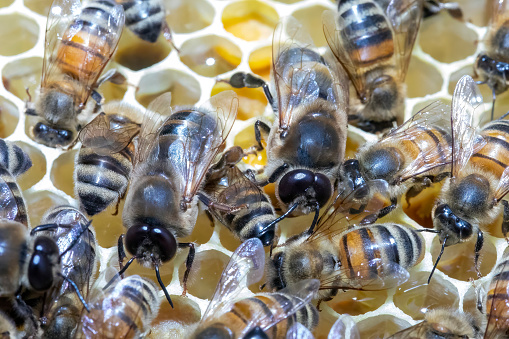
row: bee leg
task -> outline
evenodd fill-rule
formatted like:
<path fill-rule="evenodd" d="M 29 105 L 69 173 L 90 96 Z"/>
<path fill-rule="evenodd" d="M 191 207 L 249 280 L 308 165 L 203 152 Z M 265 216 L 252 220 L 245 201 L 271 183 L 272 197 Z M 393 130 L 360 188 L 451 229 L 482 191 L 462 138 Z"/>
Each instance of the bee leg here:
<path fill-rule="evenodd" d="M 193 243 L 179 243 L 177 247 L 182 248 L 189 247 L 189 253 L 186 260 L 186 270 L 184 274 L 183 281 L 183 291 L 182 296 L 186 296 L 187 290 L 187 280 L 188 280 L 192 265 L 195 255 L 195 244 Z"/>
<path fill-rule="evenodd" d="M 213 209 L 224 211 L 229 213 L 233 213 L 237 212 L 242 209 L 247 208 L 247 205 L 243 204 L 238 206 L 233 206 L 213 201 L 213 199 L 208 196 L 204 193 L 199 191 L 196 195 L 198 196 L 199 200 L 209 208 L 215 208 Z"/>
<path fill-rule="evenodd" d="M 377 220 L 385 216 L 395 209 L 397 206 L 397 198 L 391 198 L 391 205 L 385 207 L 376 213 L 369 215 L 363 219 L 361 220 L 360 224 L 364 225 L 373 223 Z"/>
<path fill-rule="evenodd" d="M 210 222 L 210 225 L 213 229 L 215 226 L 214 219 L 212 215 L 209 210 L 205 210 L 205 214 L 208 218 Z"/>
<path fill-rule="evenodd" d="M 31 328 L 27 330 L 27 334 L 34 333 L 35 335 L 39 329 L 39 324 L 37 320 L 34 315 L 33 311 L 25 302 L 22 298 L 20 293 L 18 293 L 12 303 L 15 309 L 15 313 L 25 319 L 29 319 L 31 324 L 32 324 Z"/>
<path fill-rule="evenodd" d="M 410 199 L 416 196 L 422 192 L 425 188 L 430 187 L 433 181 L 428 177 L 424 177 L 422 181 L 417 183 L 413 186 L 407 191 L 405 196 L 408 206 L 410 206 Z"/>
<path fill-rule="evenodd" d="M 479 269 L 479 262 L 480 252 L 482 248 L 484 243 L 484 239 L 483 232 L 480 230 L 479 229 L 475 248 L 475 258 L 474 260 L 475 268 L 478 278 L 480 278 L 483 276 L 482 275 Z"/>
<path fill-rule="evenodd" d="M 491 121 L 493 121 L 494 117 L 494 110 L 496 98 L 496 95 L 494 86 L 490 86 L 492 90 L 492 95 L 493 99 L 492 102 L 491 117 Z"/>
<path fill-rule="evenodd" d="M 124 261 L 127 257 L 125 253 L 123 242 L 124 238 L 124 235 L 123 234 L 119 236 L 117 245 L 118 253 L 119 270 L 122 271 L 124 267 L 123 261 L 124 263 Z M 122 279 L 124 278 L 124 274 L 123 273 L 120 275 Z"/>
<path fill-rule="evenodd" d="M 99 78 L 94 87 L 97 88 L 101 86 L 104 82 L 108 81 L 112 83 L 117 85 L 121 85 L 127 82 L 127 78 L 121 73 L 116 69 L 112 69 L 108 71 L 105 74 Z"/>
<path fill-rule="evenodd" d="M 258 88 L 262 87 L 265 95 L 274 112 L 278 111 L 277 110 L 274 99 L 271 93 L 267 83 L 262 79 L 255 76 L 249 73 L 241 72 L 237 72 L 231 76 L 229 81 L 225 80 L 219 80 L 221 81 L 229 83 L 232 87 L 237 88 Z"/>
<path fill-rule="evenodd" d="M 174 43 L 173 38 L 173 36 L 170 28 L 165 20 L 163 20 L 163 25 L 162 29 L 163 35 L 168 42 L 172 45 L 173 49 L 175 49 L 176 50 L 178 54 L 180 54 L 180 50 L 178 49 Z"/>
<path fill-rule="evenodd" d="M 262 133 L 264 138 L 265 138 L 269 135 L 270 131 L 270 126 L 260 120 L 257 120 L 254 125 L 255 133 L 255 137 L 258 144 L 257 148 L 257 151 L 262 151 L 264 148 L 261 142 L 262 140 Z"/>
<path fill-rule="evenodd" d="M 507 200 L 502 200 L 503 208 L 503 214 L 502 231 L 504 236 L 508 242 L 509 244 L 508 232 L 509 234 L 509 202 L 505 201 Z"/>

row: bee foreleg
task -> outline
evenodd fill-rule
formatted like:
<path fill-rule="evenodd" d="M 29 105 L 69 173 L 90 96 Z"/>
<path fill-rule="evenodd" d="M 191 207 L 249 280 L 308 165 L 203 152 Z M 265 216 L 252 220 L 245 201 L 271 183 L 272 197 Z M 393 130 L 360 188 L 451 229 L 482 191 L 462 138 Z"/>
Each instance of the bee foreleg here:
<path fill-rule="evenodd" d="M 189 253 L 186 260 L 186 270 L 184 274 L 183 281 L 183 291 L 182 296 L 186 296 L 187 290 L 187 282 L 195 255 L 195 244 L 193 243 L 179 243 L 177 247 L 182 248 L 189 247 Z"/>
<path fill-rule="evenodd" d="M 97 88 L 101 86 L 104 82 L 108 81 L 112 83 L 117 85 L 121 85 L 127 82 L 127 78 L 121 73 L 116 69 L 112 69 L 108 71 L 105 74 L 99 78 L 94 87 L 95 88 Z"/>
<path fill-rule="evenodd" d="M 261 142 L 263 137 L 263 140 L 267 138 L 270 132 L 270 128 L 267 124 L 260 120 L 257 120 L 254 125 L 255 133 L 255 137 L 258 144 L 257 149 L 259 151 L 263 150 L 264 148 Z"/>
<path fill-rule="evenodd" d="M 240 210 L 241 209 L 247 208 L 247 206 L 243 204 L 244 205 L 237 206 L 233 206 L 221 203 L 215 201 L 204 193 L 202 192 L 198 192 L 197 195 L 200 201 L 204 204 L 209 208 L 213 208 L 213 209 L 222 211 L 230 213 L 234 213 Z"/>
<path fill-rule="evenodd" d="M 478 278 L 480 278 L 483 276 L 482 275 L 479 269 L 479 262 L 480 252 L 483 246 L 484 240 L 483 232 L 480 230 L 479 229 L 475 248 L 475 258 L 474 260 L 475 268 Z"/>
<path fill-rule="evenodd" d="M 123 263 L 125 258 L 127 258 L 127 256 L 126 256 L 123 243 L 124 236 L 123 234 L 119 236 L 118 241 L 117 247 L 118 251 L 118 259 L 119 265 L 119 269 L 121 272 L 124 266 Z M 124 274 L 122 272 L 121 276 L 122 280 L 124 278 Z"/>

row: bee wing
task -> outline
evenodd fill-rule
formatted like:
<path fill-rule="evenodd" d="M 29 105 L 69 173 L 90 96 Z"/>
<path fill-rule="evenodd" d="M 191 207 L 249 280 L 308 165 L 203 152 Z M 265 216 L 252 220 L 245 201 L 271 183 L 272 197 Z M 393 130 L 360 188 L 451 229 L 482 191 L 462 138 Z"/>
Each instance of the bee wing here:
<path fill-rule="evenodd" d="M 415 339 L 426 338 L 427 336 L 428 331 L 430 330 L 429 325 L 427 321 L 422 321 L 422 322 L 403 330 L 396 333 L 388 338 L 389 339 Z"/>
<path fill-rule="evenodd" d="M 290 327 L 287 333 L 286 338 L 287 339 L 314 339 L 314 337 L 312 333 L 305 326 L 298 322 L 295 323 L 295 324 Z"/>
<path fill-rule="evenodd" d="M 392 288 L 401 285 L 409 279 L 409 272 L 397 263 L 391 262 L 384 262 L 379 258 L 370 260 L 366 263 L 346 268 L 344 267 L 339 269 L 333 274 L 321 281 L 320 290 L 327 289 L 344 289 L 367 290 L 383 290 Z"/>
<path fill-rule="evenodd" d="M 97 153 L 108 154 L 118 153 L 124 149 L 140 131 L 140 125 L 135 123 L 127 123 L 120 125 L 112 122 L 109 116 L 104 113 L 100 113 L 80 131 L 79 138 L 83 146 L 93 148 Z"/>
<path fill-rule="evenodd" d="M 398 71 L 400 81 L 404 82 L 410 59 L 423 14 L 423 1 L 419 0 L 392 0 L 389 4 L 386 10 L 387 16 L 392 26 L 395 33 L 395 50 L 396 64 Z"/>
<path fill-rule="evenodd" d="M 449 145 L 450 143 L 450 107 L 439 101 L 435 101 L 424 108 L 413 116 L 402 125 L 388 133 L 379 143 L 390 142 L 411 142 L 417 144 L 421 150 L 420 154 L 401 172 L 400 180 L 404 181 L 433 169 L 450 163 L 451 150 Z M 440 131 L 440 137 L 444 139 L 444 142 L 440 142 L 437 147 L 430 147 L 427 139 L 423 139 L 422 135 L 432 129 Z"/>
<path fill-rule="evenodd" d="M 506 316 L 509 311 L 509 299 L 502 296 L 509 295 L 509 284 L 504 273 L 508 271 L 509 267 L 509 262 L 507 259 L 501 268 L 496 270 L 498 273 L 492 279 L 499 277 L 494 288 L 494 298 L 491 299 L 491 307 L 487 312 L 489 315 L 484 338 L 485 339 L 505 338 L 509 324 L 509 318 Z"/>
<path fill-rule="evenodd" d="M 254 296 L 264 296 L 269 297 L 272 295 L 281 295 L 285 297 L 281 298 L 277 298 L 278 309 L 272 309 L 269 314 L 263 307 L 256 308 L 256 311 L 251 313 L 251 316 L 242 333 L 242 337 L 255 327 L 259 326 L 265 331 L 276 325 L 280 322 L 290 317 L 310 302 L 317 291 L 320 284 L 317 279 L 309 279 L 300 281 L 279 291 L 271 293 L 259 293 Z"/>
<path fill-rule="evenodd" d="M 288 129 L 292 122 L 293 110 L 299 106 L 306 103 L 315 101 L 318 97 L 319 93 L 319 87 L 316 80 L 316 72 L 310 63 L 306 61 L 305 53 L 310 49 L 315 51 L 311 38 L 306 33 L 298 21 L 292 17 L 286 17 L 280 21 L 276 27 L 273 37 L 272 52 L 272 68 L 278 106 L 279 129 Z M 294 63 L 293 67 L 289 67 L 287 59 L 289 55 L 288 53 L 300 53 L 303 61 L 300 64 Z"/>
<path fill-rule="evenodd" d="M 9 184 L 4 179 L 0 177 L 0 219 L 15 220 L 20 212 L 20 208 L 18 202 L 23 203 L 25 202 L 22 198 L 20 202 L 18 198 L 17 198 Z M 14 181 L 14 179 L 11 179 L 15 185 L 17 190 L 21 192 L 18 186 Z M 4 171 L 8 174 L 7 170 Z M 22 209 L 27 209 L 22 207 Z"/>
<path fill-rule="evenodd" d="M 229 309 L 240 292 L 247 286 L 257 282 L 261 279 L 264 273 L 265 255 L 261 241 L 257 237 L 246 241 L 240 245 L 232 255 L 226 267 L 223 271 L 220 279 L 213 296 L 202 318 L 202 321 L 225 313 Z"/>
<path fill-rule="evenodd" d="M 473 126 L 473 119 L 475 111 L 482 104 L 483 99 L 478 87 L 473 79 L 469 76 L 465 74 L 458 82 L 455 88 L 452 100 L 452 111 L 451 115 L 452 135 L 452 175 L 456 176 L 461 172 L 462 168 L 466 165 L 472 154 L 484 146 L 486 142 L 476 132 Z"/>
<path fill-rule="evenodd" d="M 222 92 L 210 98 L 209 102 L 204 105 L 211 114 L 204 115 L 200 121 L 196 123 L 196 127 L 189 127 L 191 132 L 186 135 L 180 135 L 180 140 L 173 142 L 170 147 L 169 152 L 174 167 L 181 175 L 182 180 L 181 185 L 182 198 L 187 202 L 191 201 L 202 182 L 210 166 L 223 145 L 232 128 L 237 114 L 238 104 L 238 99 L 236 93 L 230 90 Z M 209 119 L 214 116 L 215 121 L 212 125 Z"/>
<path fill-rule="evenodd" d="M 506 21 L 509 14 L 508 11 L 508 3 L 509 1 L 505 0 L 491 0 L 493 1 L 488 1 L 488 5 L 491 5 L 491 10 L 492 14 L 490 17 L 491 19 L 489 25 L 489 29 L 488 33 L 491 34 L 495 33 L 505 20 Z"/>
<path fill-rule="evenodd" d="M 343 315 L 342 314 L 334 324 L 329 332 L 328 339 L 360 339 L 360 335 L 356 324 L 352 317 L 347 314 Z"/>
<path fill-rule="evenodd" d="M 495 192 L 495 199 L 498 201 L 502 200 L 503 197 L 509 193 L 509 167 L 507 167 L 502 174 L 501 178 L 498 184 L 497 188 Z"/>

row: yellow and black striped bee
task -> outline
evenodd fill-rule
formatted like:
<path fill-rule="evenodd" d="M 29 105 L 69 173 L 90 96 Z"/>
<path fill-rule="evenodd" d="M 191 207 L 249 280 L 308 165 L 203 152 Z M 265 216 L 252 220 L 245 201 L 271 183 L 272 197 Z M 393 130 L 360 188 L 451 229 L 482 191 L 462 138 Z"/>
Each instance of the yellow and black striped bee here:
<path fill-rule="evenodd" d="M 99 105 L 103 98 L 96 90 L 102 83 L 108 80 L 117 83 L 125 82 L 125 78 L 114 70 L 106 73 L 103 77 L 99 78 L 102 72 L 115 50 L 121 35 L 124 24 L 123 8 L 112 0 L 100 0 L 88 1 L 82 6 L 80 0 L 55 0 L 50 8 L 46 28 L 45 50 L 44 54 L 41 87 L 34 103 L 28 102 L 25 112 L 31 125 L 29 133 L 30 137 L 41 144 L 51 147 L 66 147 L 75 140 L 77 131 L 81 128 L 82 122 L 88 119 L 95 107 L 86 104 L 91 96 Z"/>
<path fill-rule="evenodd" d="M 323 14 L 324 30 L 325 36 L 330 47 L 337 60 L 346 70 L 356 90 L 360 103 L 353 105 L 349 114 L 349 121 L 357 121 L 357 126 L 367 131 L 375 132 L 390 128 L 397 119 L 403 117 L 405 104 L 406 90 L 404 83 L 413 47 L 422 17 L 422 0 L 393 0 L 385 4 L 381 1 L 369 0 L 339 0 L 338 5 L 338 12 L 328 11 Z"/>
<path fill-rule="evenodd" d="M 496 120 L 484 126 L 478 136 L 472 125 L 473 117 L 476 110 L 482 103 L 482 97 L 477 86 L 471 77 L 465 75 L 458 83 L 454 92 L 452 105 L 453 117 L 453 146 L 451 176 L 445 180 L 439 196 L 432 211 L 433 223 L 442 244 L 442 253 L 445 247 L 477 238 L 475 249 L 476 253 L 475 262 L 476 270 L 480 251 L 483 245 L 483 229 L 492 223 L 500 214 L 504 215 L 502 230 L 506 235 L 509 229 L 509 205 L 501 199 L 509 192 L 509 159 L 507 155 L 509 138 L 509 121 Z"/>
<path fill-rule="evenodd" d="M 204 179 L 217 154 L 224 149 L 224 143 L 233 125 L 237 114 L 238 100 L 234 91 L 226 91 L 213 96 L 208 103 L 199 107 L 179 108 L 173 112 L 170 106 L 171 93 L 163 94 L 150 104 L 142 124 L 133 172 L 122 215 L 123 224 L 127 231 L 125 235 L 125 246 L 128 252 L 133 255 L 121 272 L 122 274 L 136 258 L 141 265 L 155 269 L 158 279 L 168 301 L 172 304 L 168 293 L 160 278 L 159 271 L 160 265 L 173 259 L 178 248 L 190 247 L 183 281 L 184 295 L 186 291 L 186 284 L 195 252 L 193 243 L 179 243 L 177 239 L 190 235 L 196 223 L 198 212 L 198 201 L 202 201 L 205 205 L 232 212 L 236 209 L 216 202 L 203 191 Z M 123 241 L 119 241 L 119 253 L 123 253 Z"/>
<path fill-rule="evenodd" d="M 461 339 L 466 338 L 477 339 L 482 337 L 480 327 L 469 314 L 461 312 L 457 310 L 443 309 L 436 309 L 426 312 L 424 321 L 406 329 L 398 332 L 387 339 L 417 339 L 440 338 L 454 338 Z"/>
<path fill-rule="evenodd" d="M 111 103 L 104 106 L 103 111 L 80 131 L 79 138 L 82 144 L 76 159 L 75 174 L 75 192 L 80 201 L 81 208 L 91 216 L 99 213 L 115 202 L 118 210 L 119 200 L 125 195 L 133 167 L 135 148 L 135 138 L 139 132 L 143 114 L 135 107 L 122 103 Z"/>
<path fill-rule="evenodd" d="M 382 290 L 397 286 L 406 281 L 409 277 L 408 269 L 418 264 L 424 258 L 425 250 L 425 243 L 422 235 L 412 228 L 393 223 L 377 224 L 345 228 L 342 224 L 346 219 L 342 213 L 345 209 L 345 201 L 342 201 L 339 208 L 331 204 L 332 212 L 328 209 L 318 222 L 317 226 L 312 233 L 306 232 L 288 239 L 285 243 L 275 247 L 267 265 L 267 284 L 270 289 L 277 290 L 290 286 L 304 279 L 320 279 L 320 289 L 315 297 L 321 301 L 326 301 L 332 299 L 340 289 Z M 366 206 L 366 212 L 374 206 Z"/>
<path fill-rule="evenodd" d="M 254 238 L 246 241 L 234 252 L 221 277 L 211 301 L 192 337 L 196 339 L 215 338 L 227 339 L 244 338 L 286 338 L 287 332 L 296 322 L 300 322 L 309 329 L 313 329 L 318 323 L 318 310 L 309 303 L 319 287 L 318 280 L 306 280 L 284 290 L 272 293 L 260 293 L 248 298 L 238 296 L 248 285 L 258 282 L 263 275 L 265 258 L 263 247 L 259 239 Z"/>
<path fill-rule="evenodd" d="M 237 206 L 246 206 L 246 208 L 232 213 L 219 209 L 215 209 L 213 204 L 209 209 L 210 213 L 214 216 L 224 225 L 237 237 L 242 241 L 252 238 L 257 238 L 261 240 L 263 245 L 267 246 L 272 244 L 275 234 L 276 219 L 275 212 L 269 197 L 261 189 L 245 176 L 245 174 L 235 165 L 241 160 L 244 155 L 243 151 L 239 146 L 234 146 L 224 153 L 221 159 L 210 169 L 206 179 L 206 184 L 204 190 L 210 194 L 218 202 L 224 205 Z"/>
<path fill-rule="evenodd" d="M 3 219 L 17 221 L 28 227 L 29 225 L 27 211 L 22 193 L 16 181 L 16 177 L 27 171 L 32 165 L 31 159 L 20 147 L 11 142 L 0 139 L 0 207 L 0 218 Z"/>
<path fill-rule="evenodd" d="M 96 243 L 94 233 L 87 219 L 82 213 L 72 206 L 58 206 L 47 212 L 42 221 L 44 225 L 39 226 L 32 231 L 49 236 L 54 239 L 60 251 L 61 275 L 66 278 L 61 285 L 56 285 L 46 293 L 43 298 L 41 313 L 42 328 L 44 332 L 43 338 L 74 338 L 83 310 L 83 306 L 80 296 L 86 302 L 90 294 L 92 279 L 96 269 Z"/>
<path fill-rule="evenodd" d="M 279 23 L 274 33 L 272 51 L 272 90 L 264 81 L 249 74 L 235 73 L 228 82 L 234 87 L 262 87 L 277 118 L 271 127 L 259 119 L 255 124 L 255 133 L 258 143 L 257 150 L 263 150 L 262 137 L 267 141 L 267 163 L 261 176 L 252 179 L 261 187 L 271 183 L 276 183 L 275 193 L 284 216 L 308 214 L 314 212 L 317 219 L 320 208 L 326 205 L 332 196 L 339 168 L 344 158 L 347 134 L 347 114 L 349 99 L 348 83 L 346 73 L 329 55 L 322 56 L 318 53 L 309 36 L 295 19 L 288 17 Z"/>
<path fill-rule="evenodd" d="M 103 291 L 99 289 L 96 295 L 90 304 L 90 312 L 85 312 L 82 317 L 79 329 L 76 338 L 142 338 L 148 333 L 152 321 L 156 316 L 158 312 L 160 303 L 157 289 L 155 284 L 147 279 L 136 275 L 132 275 L 120 280 L 114 285 L 109 287 Z"/>

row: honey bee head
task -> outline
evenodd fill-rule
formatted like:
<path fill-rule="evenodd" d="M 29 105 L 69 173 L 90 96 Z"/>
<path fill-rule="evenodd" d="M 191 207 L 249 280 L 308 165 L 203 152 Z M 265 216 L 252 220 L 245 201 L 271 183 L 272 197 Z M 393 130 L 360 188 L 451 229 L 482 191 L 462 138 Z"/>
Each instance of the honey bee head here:
<path fill-rule="evenodd" d="M 493 59 L 485 54 L 479 54 L 477 58 L 475 63 L 476 73 L 479 73 L 483 79 L 487 80 L 487 84 L 494 90 L 496 94 L 499 94 L 505 90 L 507 85 L 505 79 L 506 78 L 504 69 L 507 67 L 507 64 Z"/>
<path fill-rule="evenodd" d="M 235 337 L 231 330 L 224 324 L 220 323 L 215 323 L 199 331 L 194 335 L 194 339 L 232 339 Z"/>
<path fill-rule="evenodd" d="M 350 159 L 345 161 L 341 167 L 339 176 L 340 184 L 343 188 L 347 189 L 348 193 L 355 190 L 366 183 L 366 180 L 361 170 L 359 162 L 357 159 Z"/>
<path fill-rule="evenodd" d="M 438 204 L 433 213 L 433 222 L 435 229 L 439 231 L 439 237 L 440 243 L 444 241 L 445 237 L 447 237 L 445 246 L 453 245 L 468 239 L 473 235 L 473 227 L 470 223 L 459 217 L 452 211 L 448 204 Z"/>
<path fill-rule="evenodd" d="M 34 250 L 29 262 L 27 278 L 31 288 L 37 291 L 46 291 L 52 287 L 56 276 L 56 272 L 59 268 L 58 262 L 59 258 L 59 248 L 53 239 L 45 236 L 38 236 L 34 242 Z"/>
<path fill-rule="evenodd" d="M 32 129 L 32 134 L 35 141 L 46 146 L 54 148 L 57 147 L 64 147 L 70 144 L 74 141 L 76 133 L 74 130 L 65 128 L 60 128 L 47 123 L 40 120 Z"/>
<path fill-rule="evenodd" d="M 302 211 L 307 214 L 314 210 L 317 203 L 320 207 L 325 205 L 332 195 L 332 185 L 328 177 L 321 173 L 315 173 L 306 169 L 296 169 L 288 172 L 280 179 L 278 184 L 276 187 L 276 195 L 284 204 L 289 205 L 298 204 Z"/>
<path fill-rule="evenodd" d="M 151 222 L 148 222 L 135 225 L 129 228 L 126 234 L 125 239 L 126 248 L 130 253 L 143 262 L 152 264 L 154 259 L 157 263 L 162 262 L 166 262 L 172 259 L 176 253 L 178 245 L 176 238 L 172 233 L 162 226 L 155 225 Z"/>

